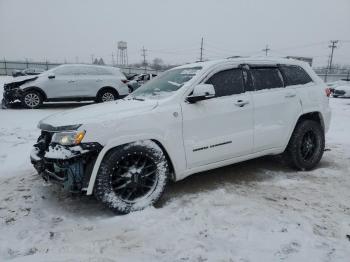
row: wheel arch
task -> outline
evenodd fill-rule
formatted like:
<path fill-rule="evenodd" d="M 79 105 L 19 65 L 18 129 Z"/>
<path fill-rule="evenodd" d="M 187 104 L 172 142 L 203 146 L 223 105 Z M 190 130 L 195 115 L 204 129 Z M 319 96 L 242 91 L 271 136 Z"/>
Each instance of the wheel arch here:
<path fill-rule="evenodd" d="M 325 125 L 323 117 L 321 112 L 317 111 L 309 111 L 311 112 L 307 112 L 300 115 L 294 125 L 294 127 L 290 133 L 286 144 L 284 148 L 284 150 L 286 149 L 289 143 L 293 133 L 296 128 L 298 124 L 305 120 L 312 120 L 318 122 L 321 126 L 324 131 L 325 131 Z"/>
<path fill-rule="evenodd" d="M 47 100 L 47 96 L 45 92 L 40 88 L 35 86 L 29 86 L 31 87 L 27 87 L 23 89 L 23 93 L 30 91 L 34 91 L 38 92 L 42 95 L 43 99 L 43 101 L 46 101 Z"/>
<path fill-rule="evenodd" d="M 87 196 L 93 194 L 95 183 L 100 166 L 102 162 L 107 155 L 109 153 L 116 148 L 121 146 L 128 145 L 128 144 L 140 141 L 151 141 L 157 144 L 161 149 L 165 155 L 165 156 L 168 161 L 170 170 L 171 178 L 172 181 L 176 181 L 176 173 L 174 163 L 169 154 L 167 148 L 164 143 L 162 143 L 160 139 L 156 138 L 143 138 L 139 139 L 134 139 L 127 142 L 125 141 L 120 141 L 120 143 L 113 143 L 107 144 L 99 154 L 96 160 L 90 177 L 88 186 L 86 192 Z"/>
<path fill-rule="evenodd" d="M 109 86 L 106 86 L 102 87 L 97 91 L 96 96 L 97 98 L 100 94 L 100 93 L 106 90 L 112 90 L 119 98 L 119 93 L 117 89 L 115 87 Z"/>
<path fill-rule="evenodd" d="M 313 112 L 304 113 L 299 117 L 295 126 L 300 122 L 306 120 L 312 120 L 318 122 L 321 126 L 324 131 L 325 129 L 325 125 L 323 117 L 321 113 L 322 112 L 317 111 L 313 111 Z"/>

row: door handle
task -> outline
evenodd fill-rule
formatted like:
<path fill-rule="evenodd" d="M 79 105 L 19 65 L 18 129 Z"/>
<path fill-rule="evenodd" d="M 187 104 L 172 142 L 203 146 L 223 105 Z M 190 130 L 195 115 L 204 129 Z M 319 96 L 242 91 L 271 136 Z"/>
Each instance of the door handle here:
<path fill-rule="evenodd" d="M 235 103 L 236 106 L 241 107 L 245 106 L 245 105 L 249 104 L 249 101 L 239 100 L 238 99 Z"/>
<path fill-rule="evenodd" d="M 285 98 L 291 98 L 296 96 L 296 94 L 294 93 L 287 93 L 285 96 Z"/>
<path fill-rule="evenodd" d="M 74 83 L 76 81 L 72 80 L 69 80 L 68 83 Z"/>

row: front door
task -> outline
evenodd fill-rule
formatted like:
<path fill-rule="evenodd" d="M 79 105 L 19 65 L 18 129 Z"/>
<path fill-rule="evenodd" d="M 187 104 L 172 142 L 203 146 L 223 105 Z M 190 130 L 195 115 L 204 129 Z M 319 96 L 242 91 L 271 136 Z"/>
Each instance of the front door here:
<path fill-rule="evenodd" d="M 48 78 L 44 84 L 43 85 L 44 90 L 47 95 L 48 99 L 67 98 L 72 97 L 76 95 L 76 84 L 75 67 L 73 66 L 61 66 L 54 70 L 53 69 L 54 77 L 55 78 Z"/>
<path fill-rule="evenodd" d="M 251 153 L 253 148 L 253 106 L 250 92 L 245 94 L 244 85 L 244 79 L 242 70 L 238 68 L 227 68 L 219 70 L 210 74 L 203 82 L 213 85 L 216 93 L 215 97 L 210 99 L 191 104 L 185 102 L 182 104 L 183 122 L 183 135 L 188 169 L 225 160 Z"/>

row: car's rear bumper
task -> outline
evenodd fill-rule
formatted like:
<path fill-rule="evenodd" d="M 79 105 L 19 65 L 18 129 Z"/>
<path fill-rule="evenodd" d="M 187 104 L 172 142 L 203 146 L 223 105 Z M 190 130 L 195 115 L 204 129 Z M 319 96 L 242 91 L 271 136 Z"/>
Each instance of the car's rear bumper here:
<path fill-rule="evenodd" d="M 31 162 L 38 173 L 44 180 L 53 182 L 62 186 L 66 190 L 73 192 L 80 192 L 86 188 L 87 188 L 93 166 L 98 154 L 103 147 L 97 143 L 86 143 L 81 145 L 72 147 L 57 145 L 50 145 L 48 149 L 44 151 L 41 150 L 35 145 L 30 154 L 30 158 Z"/>

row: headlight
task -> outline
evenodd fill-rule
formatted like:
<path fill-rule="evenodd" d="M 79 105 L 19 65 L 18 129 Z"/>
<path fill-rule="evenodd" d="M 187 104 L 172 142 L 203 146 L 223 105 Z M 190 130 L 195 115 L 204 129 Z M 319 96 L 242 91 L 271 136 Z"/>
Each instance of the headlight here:
<path fill-rule="evenodd" d="M 59 132 L 54 134 L 52 138 L 52 142 L 55 143 L 57 143 L 63 145 L 68 145 L 66 146 L 73 145 L 77 145 L 81 142 L 85 135 L 85 131 L 69 131 L 67 132 Z"/>

